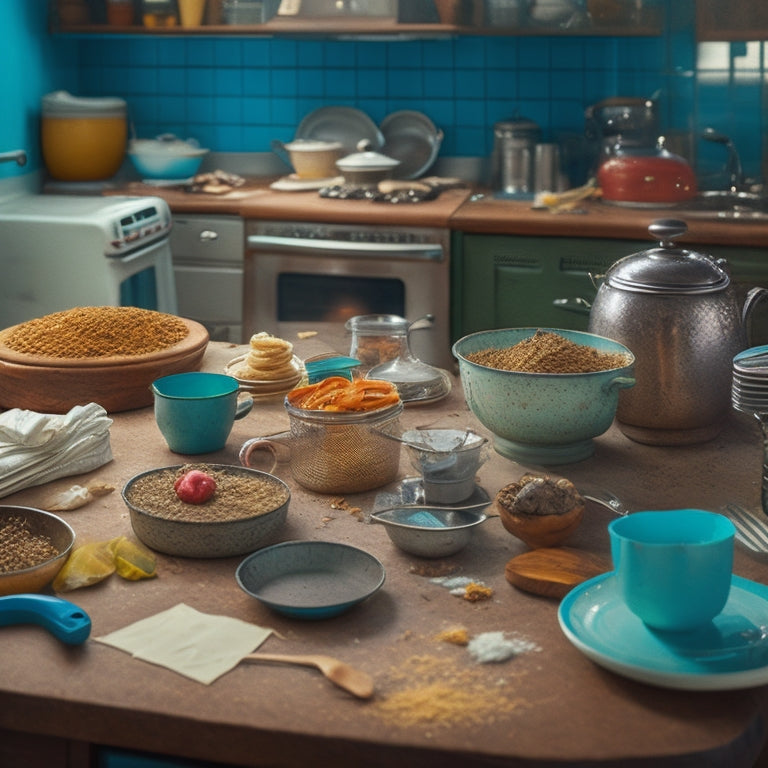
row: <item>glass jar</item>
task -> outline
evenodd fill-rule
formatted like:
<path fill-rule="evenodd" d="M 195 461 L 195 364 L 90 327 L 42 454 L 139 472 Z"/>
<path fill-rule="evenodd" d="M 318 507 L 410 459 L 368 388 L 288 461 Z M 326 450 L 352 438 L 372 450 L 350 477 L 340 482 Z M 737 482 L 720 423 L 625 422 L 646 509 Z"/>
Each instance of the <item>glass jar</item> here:
<path fill-rule="evenodd" d="M 396 385 L 402 402 L 433 402 L 446 396 L 451 391 L 451 382 L 447 373 L 413 357 L 409 342 L 409 336 L 412 331 L 432 326 L 434 319 L 430 314 L 410 323 L 404 318 L 394 315 L 365 315 L 354 317 L 347 321 L 346 327 L 352 334 L 350 356 L 361 361 L 358 373 L 368 378 L 388 381 Z"/>

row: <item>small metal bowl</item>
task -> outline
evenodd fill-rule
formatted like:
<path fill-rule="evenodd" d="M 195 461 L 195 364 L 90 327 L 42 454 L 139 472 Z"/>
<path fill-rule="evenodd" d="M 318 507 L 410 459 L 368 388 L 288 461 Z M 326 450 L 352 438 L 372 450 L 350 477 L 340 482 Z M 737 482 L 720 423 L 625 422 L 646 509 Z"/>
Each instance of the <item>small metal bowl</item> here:
<path fill-rule="evenodd" d="M 422 557 L 431 558 L 445 557 L 456 553 L 463 549 L 469 542 L 475 527 L 487 520 L 487 516 L 482 510 L 440 508 L 427 506 L 419 507 L 409 506 L 376 511 L 371 516 L 371 521 L 383 524 L 392 542 L 403 551 Z"/>
<path fill-rule="evenodd" d="M 32 567 L 0 573 L 0 596 L 36 592 L 49 584 L 60 571 L 69 555 L 75 540 L 74 530 L 60 517 L 38 509 L 19 506 L 0 506 L 0 528 L 13 518 L 23 518 L 31 534 L 47 536 L 58 552 L 56 556 Z"/>

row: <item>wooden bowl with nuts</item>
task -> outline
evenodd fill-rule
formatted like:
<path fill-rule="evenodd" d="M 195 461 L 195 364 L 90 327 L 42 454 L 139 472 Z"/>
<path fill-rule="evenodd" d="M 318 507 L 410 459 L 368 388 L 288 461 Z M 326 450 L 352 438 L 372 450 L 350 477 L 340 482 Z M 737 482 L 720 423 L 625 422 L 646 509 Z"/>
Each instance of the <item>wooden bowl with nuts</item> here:
<path fill-rule="evenodd" d="M 173 315 L 131 307 L 78 307 L 38 318 L 0 331 L 0 407 L 28 409 L 48 413 L 67 413 L 73 406 L 96 402 L 111 413 L 149 406 L 154 402 L 150 384 L 159 377 L 199 369 L 209 340 L 208 331 L 199 323 Z"/>
<path fill-rule="evenodd" d="M 519 480 L 504 487 L 497 493 L 493 503 L 493 511 L 500 517 L 502 524 L 507 531 L 533 548 L 553 547 L 559 545 L 575 532 L 582 521 L 585 509 L 585 500 L 569 480 L 562 478 L 556 480 L 550 477 L 525 474 Z"/>

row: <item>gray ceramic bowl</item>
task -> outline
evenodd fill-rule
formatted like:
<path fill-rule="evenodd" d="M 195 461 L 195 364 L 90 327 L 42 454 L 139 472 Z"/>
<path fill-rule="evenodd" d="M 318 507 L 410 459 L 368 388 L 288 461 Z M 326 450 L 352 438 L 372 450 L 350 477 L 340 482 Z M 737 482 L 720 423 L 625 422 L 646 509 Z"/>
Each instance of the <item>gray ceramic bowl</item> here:
<path fill-rule="evenodd" d="M 292 618 L 316 620 L 328 618 L 341 614 L 370 597 L 384 584 L 385 568 L 375 557 L 360 549 L 345 544 L 321 541 L 291 541 L 268 547 L 252 554 L 241 563 L 236 572 L 236 580 L 244 591 L 277 612 Z"/>
<path fill-rule="evenodd" d="M 401 550 L 421 557 L 434 558 L 444 557 L 457 553 L 468 544 L 476 526 L 482 523 L 487 517 L 483 511 L 478 510 L 425 507 L 401 507 L 377 511 L 371 514 L 371 521 L 384 525 L 391 540 Z"/>
<path fill-rule="evenodd" d="M 53 580 L 63 566 L 70 553 L 75 540 L 75 532 L 62 518 L 47 512 L 33 508 L 10 506 L 0 506 L 0 528 L 12 520 L 21 518 L 31 534 L 47 536 L 59 554 L 35 566 L 6 572 L 0 574 L 0 596 L 39 591 Z"/>
<path fill-rule="evenodd" d="M 618 404 L 619 390 L 634 385 L 634 355 L 623 345 L 611 339 L 583 332 L 544 328 L 515 328 L 477 332 L 464 337 L 453 344 L 453 353 L 458 360 L 461 380 L 467 404 L 482 424 L 493 433 L 496 452 L 520 463 L 551 465 L 570 463 L 587 458 L 594 452 L 593 438 L 605 433 L 612 424 Z M 506 349 L 533 335 L 537 330 L 552 331 L 578 344 L 589 346 L 604 352 L 626 354 L 629 363 L 622 367 L 598 372 L 567 374 L 527 373 L 498 370 L 469 361 L 466 355 L 490 348 Z"/>
<path fill-rule="evenodd" d="M 288 494 L 287 499 L 272 510 L 244 518 L 206 522 L 182 520 L 158 516 L 129 501 L 131 490 L 137 481 L 146 476 L 170 470 L 179 470 L 183 465 L 160 468 L 141 473 L 130 479 L 123 488 L 122 497 L 129 509 L 132 527 L 138 538 L 151 549 L 176 556 L 203 558 L 227 557 L 245 554 L 271 543 L 285 522 L 290 501 L 290 493 L 286 484 L 274 475 L 253 469 L 231 465 L 209 464 L 212 469 L 230 474 L 265 479 L 274 483 Z"/>

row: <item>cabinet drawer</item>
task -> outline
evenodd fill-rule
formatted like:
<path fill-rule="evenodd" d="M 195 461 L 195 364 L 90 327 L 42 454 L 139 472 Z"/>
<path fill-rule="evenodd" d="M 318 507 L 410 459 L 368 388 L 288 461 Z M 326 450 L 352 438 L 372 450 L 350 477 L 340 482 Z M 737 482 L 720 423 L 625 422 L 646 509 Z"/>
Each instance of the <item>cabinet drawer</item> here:
<path fill-rule="evenodd" d="M 224 267 L 185 266 L 176 264 L 174 268 L 178 298 L 179 315 L 201 321 L 220 323 L 242 323 L 242 310 L 243 274 L 241 269 Z"/>
<path fill-rule="evenodd" d="M 174 263 L 223 263 L 242 264 L 244 251 L 244 225 L 241 218 L 233 216 L 220 216 L 174 215 L 170 240 Z"/>

